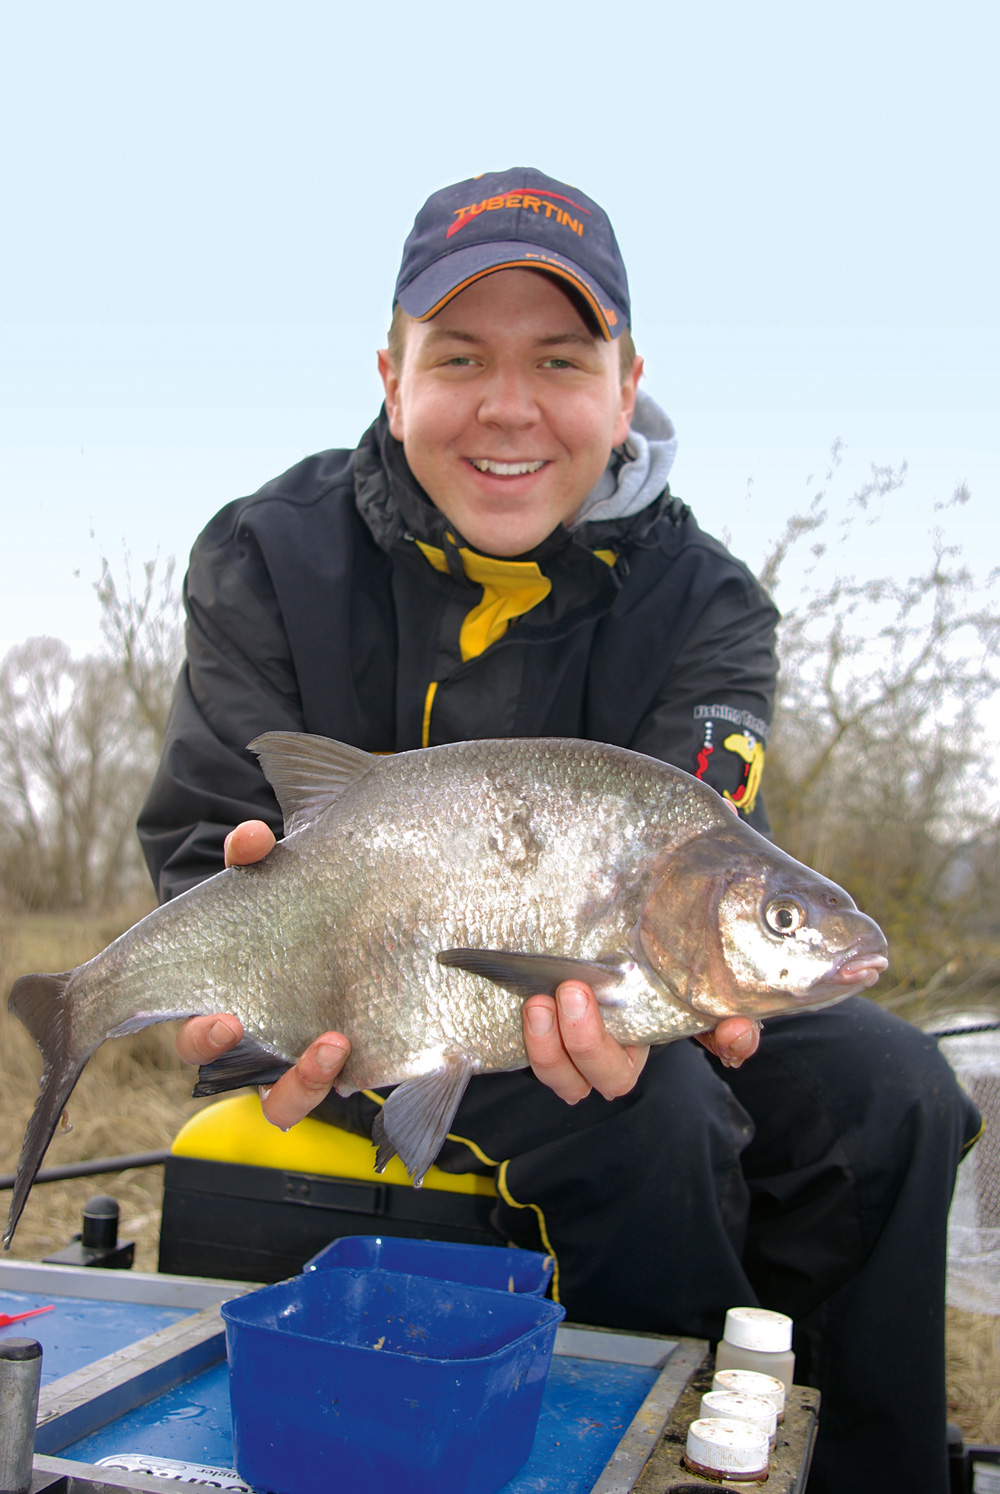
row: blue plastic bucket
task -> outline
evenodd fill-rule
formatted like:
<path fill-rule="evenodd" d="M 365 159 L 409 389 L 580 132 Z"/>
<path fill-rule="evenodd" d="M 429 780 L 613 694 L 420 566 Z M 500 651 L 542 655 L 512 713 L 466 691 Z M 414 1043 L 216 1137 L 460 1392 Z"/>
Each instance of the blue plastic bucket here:
<path fill-rule="evenodd" d="M 360 1235 L 340 1237 L 307 1262 L 303 1269 L 307 1271 L 335 1268 L 384 1269 L 500 1290 L 543 1297 L 553 1274 L 553 1257 L 536 1252 L 510 1248 L 429 1241 L 405 1238 Z"/>
<path fill-rule="evenodd" d="M 223 1305 L 229 1362 L 235 1466 L 245 1481 L 270 1494 L 310 1494 L 328 1486 L 343 1494 L 395 1489 L 411 1494 L 495 1494 L 530 1455 L 557 1327 L 565 1309 L 538 1297 L 377 1270 L 330 1269 L 308 1272 Z"/>

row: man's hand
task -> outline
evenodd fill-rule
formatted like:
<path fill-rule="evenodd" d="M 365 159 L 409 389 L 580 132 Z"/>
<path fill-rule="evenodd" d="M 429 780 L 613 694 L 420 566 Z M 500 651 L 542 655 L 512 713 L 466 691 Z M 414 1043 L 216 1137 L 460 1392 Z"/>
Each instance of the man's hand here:
<path fill-rule="evenodd" d="M 723 1018 L 713 1031 L 697 1035 L 699 1041 L 727 1067 L 738 1068 L 745 1059 L 753 1055 L 759 1046 L 760 1024 L 752 1019 L 733 1016 Z"/>
<path fill-rule="evenodd" d="M 241 823 L 227 835 L 224 844 L 225 864 L 226 868 L 251 864 L 264 858 L 276 844 L 276 837 L 267 824 L 259 820 L 250 820 Z"/>
<path fill-rule="evenodd" d="M 638 1080 L 650 1052 L 646 1045 L 621 1045 L 606 1032 L 600 1007 L 591 988 L 581 982 L 569 981 L 559 985 L 554 998 L 538 994 L 524 1003 L 523 1014 L 525 1043 L 531 1067 L 538 1078 L 569 1104 L 576 1104 L 595 1089 L 608 1100 L 628 1093 Z M 759 1040 L 759 1025 L 748 1018 L 725 1017 L 712 1032 L 698 1035 L 698 1040 L 728 1067 L 737 1067 L 756 1050 Z"/>
<path fill-rule="evenodd" d="M 267 1119 L 282 1130 L 286 1130 L 310 1113 L 329 1092 L 350 1053 L 350 1041 L 340 1033 L 326 1032 L 316 1039 L 288 1072 L 261 1094 L 263 1111 Z M 234 1015 L 224 1013 L 192 1018 L 181 1027 L 176 1038 L 176 1049 L 183 1061 L 199 1065 L 211 1063 L 237 1044 L 243 1036 L 242 1025 Z M 264 858 L 275 845 L 275 836 L 263 821 L 248 821 L 240 824 L 227 837 L 225 843 L 226 866 L 248 865 Z"/>
<path fill-rule="evenodd" d="M 264 1116 L 279 1129 L 286 1130 L 309 1114 L 327 1095 L 349 1056 L 350 1044 L 347 1038 L 337 1032 L 326 1032 L 316 1039 L 289 1070 L 270 1088 L 260 1090 Z M 211 1063 L 237 1044 L 244 1034 L 238 1018 L 231 1014 L 222 1013 L 192 1018 L 185 1022 L 177 1034 L 176 1050 L 184 1062 L 200 1065 Z"/>
<path fill-rule="evenodd" d="M 648 1058 L 648 1045 L 621 1045 L 606 1033 L 598 1001 L 590 987 L 580 981 L 567 981 L 558 986 L 555 997 L 539 995 L 528 998 L 523 1007 L 524 1038 L 531 1068 L 539 1079 L 570 1105 L 580 1102 L 595 1088 L 605 1099 L 614 1099 L 632 1090 Z"/>

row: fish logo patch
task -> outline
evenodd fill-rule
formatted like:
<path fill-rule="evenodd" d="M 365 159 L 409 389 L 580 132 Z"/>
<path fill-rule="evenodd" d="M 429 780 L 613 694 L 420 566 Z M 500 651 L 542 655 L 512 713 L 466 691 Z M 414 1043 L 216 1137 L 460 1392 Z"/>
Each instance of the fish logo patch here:
<path fill-rule="evenodd" d="M 712 781 L 716 774 L 708 776 L 710 762 L 719 747 L 716 738 L 716 725 L 725 730 L 723 723 L 744 725 L 747 729 L 724 736 L 721 751 L 732 753 L 741 759 L 743 764 L 739 782 L 734 789 L 720 789 L 724 797 L 743 813 L 749 815 L 755 806 L 762 777 L 765 759 L 766 723 L 746 712 L 729 706 L 698 706 L 693 714 L 703 722 L 702 740 L 695 759 L 694 776 L 698 779 Z M 714 765 L 717 770 L 723 760 L 717 759 Z"/>
<path fill-rule="evenodd" d="M 722 795 L 744 813 L 750 814 L 755 804 L 764 768 L 765 752 L 763 745 L 753 734 L 747 732 L 728 736 L 723 743 L 725 749 L 736 754 L 744 760 L 743 782 L 731 793 L 726 789 Z"/>

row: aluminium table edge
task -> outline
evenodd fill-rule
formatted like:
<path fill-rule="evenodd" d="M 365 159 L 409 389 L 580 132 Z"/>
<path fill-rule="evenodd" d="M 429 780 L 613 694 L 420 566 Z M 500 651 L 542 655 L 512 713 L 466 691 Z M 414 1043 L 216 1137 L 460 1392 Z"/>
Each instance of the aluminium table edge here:
<path fill-rule="evenodd" d="M 14 1260 L 0 1262 L 0 1290 L 71 1296 L 89 1299 L 171 1307 L 187 1307 L 195 1310 L 210 1307 L 257 1289 L 258 1283 L 120 1270 L 108 1270 Z"/>
<path fill-rule="evenodd" d="M 166 1494 L 169 1489 L 178 1487 L 173 1482 L 141 1473 L 134 1473 L 119 1469 L 105 1470 L 91 1464 L 36 1453 L 33 1463 L 33 1476 L 28 1494 L 118 1494 L 122 1491 L 129 1491 L 133 1494 Z"/>
<path fill-rule="evenodd" d="M 689 1380 L 703 1362 L 709 1350 L 708 1341 L 678 1338 L 674 1349 L 592 1489 L 590 1494 L 630 1494 L 655 1448 Z"/>
<path fill-rule="evenodd" d="M 37 1452 L 51 1454 L 87 1435 L 225 1357 L 225 1331 L 217 1305 L 176 1322 L 50 1383 L 40 1392 L 35 1444 Z"/>

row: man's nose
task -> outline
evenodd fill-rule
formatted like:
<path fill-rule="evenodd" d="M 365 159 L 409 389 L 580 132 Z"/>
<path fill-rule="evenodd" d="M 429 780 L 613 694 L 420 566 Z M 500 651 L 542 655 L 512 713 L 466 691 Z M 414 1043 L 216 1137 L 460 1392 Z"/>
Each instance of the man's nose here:
<path fill-rule="evenodd" d="M 478 412 L 479 423 L 510 428 L 523 428 L 537 423 L 540 417 L 538 406 L 531 387 L 531 380 L 520 371 L 511 369 L 495 369 L 483 390 Z"/>

